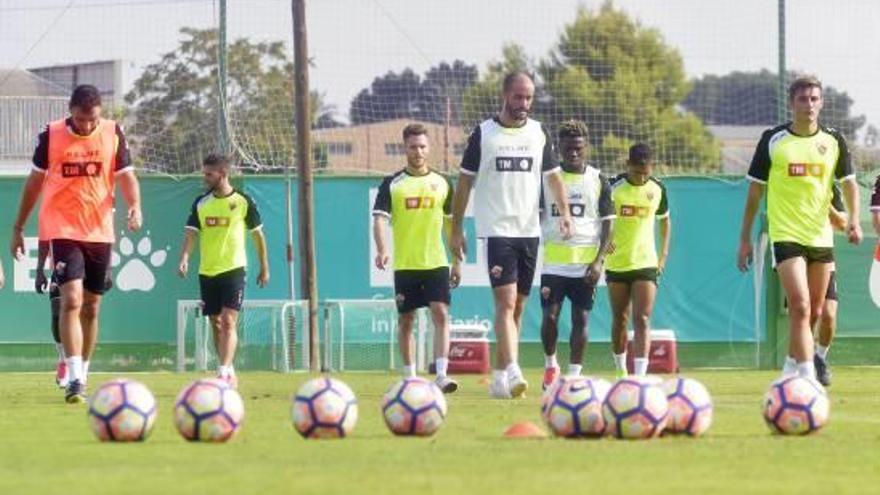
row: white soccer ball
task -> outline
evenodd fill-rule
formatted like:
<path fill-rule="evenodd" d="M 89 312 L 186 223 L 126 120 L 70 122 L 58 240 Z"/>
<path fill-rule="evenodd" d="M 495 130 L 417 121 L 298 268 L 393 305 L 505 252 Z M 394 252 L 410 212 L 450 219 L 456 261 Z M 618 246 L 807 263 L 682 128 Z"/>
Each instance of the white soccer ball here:
<path fill-rule="evenodd" d="M 386 425 L 393 434 L 400 435 L 432 436 L 442 425 L 448 412 L 446 400 L 442 392 L 435 383 L 418 377 L 409 377 L 399 381 L 391 386 L 384 395 L 382 405 L 382 410 Z"/>
<path fill-rule="evenodd" d="M 699 436 L 705 433 L 711 425 L 713 416 L 713 406 L 711 398 L 705 387 L 699 382 L 693 379 L 677 377 L 665 381 L 662 386 L 667 397 L 669 413 L 665 431 L 669 433 L 684 433 L 694 436 Z"/>
<path fill-rule="evenodd" d="M 627 439 L 646 439 L 655 437 L 661 434 L 666 425 L 668 413 L 668 407 L 666 395 L 656 378 L 638 377 L 628 377 L 619 380 L 613 384 L 606 397 L 603 407 L 603 415 L 607 425 L 607 433 L 618 438 Z"/>
<path fill-rule="evenodd" d="M 357 422 L 358 414 L 358 406 L 356 397 L 350 388 L 340 380 L 328 377 L 320 377 L 308 381 L 301 386 L 294 397 L 291 413 L 294 427 L 304 438 L 343 438 L 351 434 Z"/>
<path fill-rule="evenodd" d="M 225 381 L 218 379 L 201 379 L 192 383 L 182 390 L 177 398 L 174 411 L 174 421 L 178 431 L 186 439 L 192 441 L 217 442 L 225 442 L 234 436 L 240 428 L 244 415 L 244 409 L 243 402 L 239 394 Z"/>
<path fill-rule="evenodd" d="M 797 376 L 785 376 L 771 383 L 770 387 L 765 397 L 763 413 L 766 422 L 773 432 L 784 434 L 797 434 L 801 435 L 811 433 L 820 429 L 827 423 L 830 413 L 830 404 L 826 391 L 818 382 Z"/>
<path fill-rule="evenodd" d="M 605 430 L 605 422 L 602 411 L 602 402 L 603 396 L 592 379 L 585 377 L 571 377 L 559 382 L 555 386 L 548 388 L 550 395 L 547 400 L 546 410 L 544 414 L 545 420 L 555 435 L 568 438 L 591 437 L 597 438 L 602 436 Z"/>
<path fill-rule="evenodd" d="M 90 398 L 88 414 L 92 429 L 97 438 L 103 441 L 143 441 L 150 435 L 157 415 L 156 400 L 148 388 L 140 382 L 124 379 L 115 379 L 101 385 Z"/>

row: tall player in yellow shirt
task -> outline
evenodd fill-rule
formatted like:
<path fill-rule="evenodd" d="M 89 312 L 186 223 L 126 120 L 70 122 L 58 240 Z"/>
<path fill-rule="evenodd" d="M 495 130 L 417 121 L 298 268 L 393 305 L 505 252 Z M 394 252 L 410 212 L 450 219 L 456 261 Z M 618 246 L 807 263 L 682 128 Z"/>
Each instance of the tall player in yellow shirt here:
<path fill-rule="evenodd" d="M 426 126 L 419 124 L 410 124 L 403 129 L 403 138 L 407 161 L 405 168 L 385 178 L 380 186 L 373 210 L 373 231 L 377 254 L 375 260 L 376 267 L 383 270 L 389 265 L 390 257 L 386 236 L 386 227 L 389 222 L 393 225 L 394 257 L 393 261 L 395 294 L 399 316 L 398 329 L 400 351 L 406 376 L 415 376 L 415 366 L 413 362 L 413 328 L 416 309 L 428 306 L 435 327 L 434 346 L 437 385 L 445 394 L 456 391 L 459 385 L 447 375 L 450 325 L 449 316 L 450 288 L 458 285 L 460 278 L 460 262 L 455 258 L 451 272 L 442 235 L 448 233 L 453 193 L 452 185 L 445 177 L 430 169 L 426 160 L 430 150 Z"/>
<path fill-rule="evenodd" d="M 208 316 L 212 326 L 215 347 L 218 358 L 218 377 L 236 388 L 238 383 L 233 364 L 237 343 L 237 320 L 243 303 L 247 258 L 245 248 L 246 231 L 251 232 L 261 267 L 256 280 L 259 287 L 266 287 L 270 277 L 267 248 L 260 215 L 254 202 L 249 196 L 233 188 L 229 180 L 230 164 L 228 157 L 212 154 L 205 158 L 203 165 L 204 181 L 209 190 L 197 198 L 193 204 L 185 229 L 185 235 L 178 268 L 179 276 L 186 277 L 188 270 L 189 257 L 198 236 L 200 247 L 199 282 L 204 315 Z"/>
<path fill-rule="evenodd" d="M 815 380 L 812 328 L 821 316 L 833 262 L 833 234 L 828 215 L 832 197 L 832 183 L 836 178 L 841 183 L 849 215 L 846 230 L 849 241 L 857 245 L 863 237 L 859 221 L 858 190 L 845 140 L 838 131 L 821 126 L 818 121 L 823 102 L 821 82 L 813 77 L 800 77 L 789 86 L 789 101 L 793 116 L 793 121 L 766 131 L 759 142 L 746 179 L 751 180 L 743 216 L 737 262 L 741 271 L 747 270 L 753 256 L 750 238 L 754 217 L 766 187 L 768 192 L 767 211 L 773 262 L 788 300 L 790 340 L 788 357 L 783 374 L 795 373 L 805 378 Z"/>

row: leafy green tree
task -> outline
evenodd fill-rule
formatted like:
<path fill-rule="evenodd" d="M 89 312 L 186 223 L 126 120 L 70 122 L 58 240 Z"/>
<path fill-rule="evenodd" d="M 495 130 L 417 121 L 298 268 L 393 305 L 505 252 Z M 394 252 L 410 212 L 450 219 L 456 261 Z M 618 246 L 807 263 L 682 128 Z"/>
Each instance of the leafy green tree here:
<path fill-rule="evenodd" d="M 412 70 L 408 68 L 399 73 L 389 72 L 382 76 L 374 79 L 369 88 L 362 89 L 352 102 L 349 113 L 352 124 L 362 124 L 407 118 L 439 123 L 445 123 L 447 114 L 447 98 L 449 99 L 450 121 L 452 125 L 459 125 L 461 121 L 462 95 L 477 81 L 478 75 L 476 66 L 467 64 L 459 59 L 450 64 L 444 62 L 432 67 L 421 77 Z"/>
<path fill-rule="evenodd" d="M 685 75 L 681 54 L 666 43 L 658 31 L 643 26 L 607 1 L 597 12 L 580 9 L 573 22 L 566 26 L 550 56 L 540 64 L 539 69 L 547 99 L 539 110 L 546 122 L 552 123 L 571 118 L 583 119 L 591 130 L 592 160 L 604 168 L 621 164 L 630 145 L 636 142 L 646 142 L 654 148 L 656 162 L 662 166 L 690 169 L 704 169 L 716 166 L 720 161 L 719 147 L 697 116 L 681 112 L 679 105 L 691 89 Z"/>
<path fill-rule="evenodd" d="M 153 168 L 172 173 L 183 173 L 197 170 L 203 156 L 218 149 L 218 115 L 222 104 L 218 87 L 218 31 L 213 29 L 182 28 L 181 33 L 183 37 L 177 49 L 162 55 L 159 60 L 146 67 L 126 97 L 131 121 L 128 132 L 137 160 L 148 169 Z M 294 75 L 293 64 L 281 41 L 255 43 L 247 39 L 238 39 L 228 45 L 227 58 L 226 110 L 229 133 L 233 149 L 244 163 L 273 167 L 283 166 L 293 162 L 295 143 L 293 97 L 294 93 Z M 312 121 L 326 125 L 333 122 L 332 109 L 325 106 L 319 93 L 311 92 Z"/>
<path fill-rule="evenodd" d="M 519 45 L 504 46 L 501 60 L 490 64 L 479 83 L 470 89 L 465 98 L 465 115 L 474 122 L 497 112 L 500 107 L 500 90 L 504 74 L 514 70 L 528 70 L 538 75 L 533 115 L 553 130 L 558 123 L 568 119 L 585 120 L 590 130 L 591 152 L 590 161 L 609 170 L 621 167 L 629 146 L 637 142 L 646 142 L 654 148 L 657 163 L 661 166 L 690 170 L 717 167 L 720 162 L 719 146 L 700 120 L 694 115 L 681 111 L 680 104 L 690 90 L 680 53 L 666 44 L 657 30 L 645 28 L 608 2 L 596 12 L 580 9 L 572 22 L 566 26 L 550 54 L 537 62 L 530 60 Z"/>

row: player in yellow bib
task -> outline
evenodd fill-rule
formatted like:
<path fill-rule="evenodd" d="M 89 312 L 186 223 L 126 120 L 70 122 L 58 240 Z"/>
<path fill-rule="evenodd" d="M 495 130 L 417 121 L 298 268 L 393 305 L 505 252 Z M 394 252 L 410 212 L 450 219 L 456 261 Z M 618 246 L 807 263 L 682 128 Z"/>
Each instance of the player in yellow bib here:
<path fill-rule="evenodd" d="M 256 280 L 258 286 L 265 287 L 270 279 L 267 247 L 257 206 L 249 196 L 233 188 L 229 181 L 230 163 L 228 157 L 212 154 L 205 158 L 203 165 L 204 181 L 209 190 L 197 198 L 193 204 L 185 228 L 185 235 L 179 261 L 178 272 L 181 277 L 187 277 L 189 257 L 198 236 L 200 240 L 199 282 L 204 315 L 209 317 L 212 327 L 215 347 L 218 358 L 218 377 L 236 388 L 238 383 L 233 363 L 237 347 L 237 323 L 243 300 L 245 286 L 247 258 L 245 248 L 246 232 L 250 232 L 259 257 L 260 270 Z"/>
<path fill-rule="evenodd" d="M 389 220 L 392 226 L 394 255 L 393 259 L 395 295 L 399 316 L 398 328 L 399 348 L 403 362 L 405 376 L 415 376 L 413 330 L 416 309 L 428 306 L 434 326 L 434 353 L 437 385 L 445 393 L 451 393 L 458 389 L 458 383 L 448 376 L 449 326 L 450 288 L 458 285 L 460 278 L 460 263 L 455 259 L 451 272 L 443 239 L 444 232 L 448 234 L 453 188 L 448 179 L 429 168 L 427 158 L 430 151 L 427 129 L 423 124 L 410 124 L 403 129 L 403 138 L 407 161 L 406 168 L 384 179 L 380 186 L 373 209 L 373 230 L 376 253 L 375 264 L 381 271 L 387 267 L 391 258 L 386 239 L 386 228 Z"/>
<path fill-rule="evenodd" d="M 662 183 L 652 176 L 653 162 L 651 149 L 646 144 L 636 144 L 629 149 L 628 170 L 611 181 L 612 195 L 616 216 L 614 224 L 613 251 L 606 259 L 605 272 L 612 313 L 612 349 L 616 371 L 619 377 L 627 376 L 626 357 L 627 335 L 626 331 L 629 318 L 632 312 L 634 336 L 634 373 L 642 377 L 647 373 L 650 338 L 650 320 L 656 296 L 658 278 L 664 269 L 669 249 L 671 226 L 666 190 Z M 660 226 L 660 253 L 656 249 L 655 226 L 658 219 Z"/>
<path fill-rule="evenodd" d="M 603 264 L 610 241 L 614 209 L 609 182 L 599 170 L 586 162 L 588 150 L 588 128 L 580 120 L 561 123 L 558 133 L 562 170 L 561 174 L 567 196 L 569 210 L 572 220 L 573 234 L 566 240 L 559 231 L 558 224 L 561 212 L 547 183 L 543 183 L 541 220 L 544 257 L 541 278 L 541 298 L 543 314 L 541 338 L 545 356 L 545 371 L 542 386 L 545 390 L 555 381 L 560 371 L 556 355 L 559 313 L 566 298 L 571 302 L 571 325 L 568 376 L 577 376 L 581 374 L 584 349 L 587 343 L 589 314 L 593 307 L 596 286 L 601 275 Z"/>
<path fill-rule="evenodd" d="M 752 260 L 751 233 L 754 218 L 766 187 L 768 192 L 767 211 L 773 263 L 787 297 L 790 335 L 788 357 L 782 374 L 796 374 L 814 381 L 816 375 L 812 329 L 821 316 L 833 264 L 833 236 L 829 213 L 832 196 L 832 184 L 835 179 L 841 181 L 848 215 L 846 233 L 851 243 L 859 243 L 863 237 L 859 222 L 858 190 L 845 140 L 837 131 L 820 126 L 818 119 L 823 103 L 821 83 L 815 77 L 800 77 L 789 86 L 789 99 L 794 121 L 766 131 L 760 139 L 747 176 L 751 182 L 744 210 L 737 263 L 740 270 L 746 271 Z"/>

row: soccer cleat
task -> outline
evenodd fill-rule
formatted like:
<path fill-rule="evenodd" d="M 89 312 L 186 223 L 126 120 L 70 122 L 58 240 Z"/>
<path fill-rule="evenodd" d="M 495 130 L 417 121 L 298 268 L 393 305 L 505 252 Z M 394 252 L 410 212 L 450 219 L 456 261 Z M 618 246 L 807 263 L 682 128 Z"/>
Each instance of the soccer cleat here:
<path fill-rule="evenodd" d="M 72 380 L 67 386 L 65 390 L 65 402 L 71 404 L 84 403 L 88 400 L 85 391 L 85 387 L 81 381 L 77 380 Z"/>
<path fill-rule="evenodd" d="M 542 385 L 542 390 L 547 390 L 559 376 L 560 371 L 559 367 L 553 366 L 554 367 L 545 368 Z"/>
<path fill-rule="evenodd" d="M 528 382 L 521 376 L 515 376 L 509 379 L 509 388 L 511 397 L 516 398 L 525 398 L 525 393 L 528 388 Z"/>
<path fill-rule="evenodd" d="M 617 370 L 616 373 L 616 378 L 619 380 L 625 378 L 629 376 L 628 371 L 625 369 L 621 370 Z"/>
<path fill-rule="evenodd" d="M 68 372 L 66 364 L 63 360 L 57 362 L 56 369 L 55 382 L 58 387 L 63 389 L 66 388 L 69 382 Z"/>
<path fill-rule="evenodd" d="M 816 374 L 816 379 L 819 383 L 825 387 L 830 386 L 831 382 L 832 375 L 829 367 L 826 360 L 822 358 L 816 353 L 814 356 L 814 363 Z"/>
<path fill-rule="evenodd" d="M 446 376 L 437 376 L 435 380 L 435 384 L 439 387 L 444 394 L 450 394 L 455 392 L 458 388 L 458 383 L 454 380 Z"/>
<path fill-rule="evenodd" d="M 489 392 L 490 397 L 498 399 L 507 399 L 511 398 L 510 390 L 509 390 L 507 381 L 503 380 L 498 381 L 494 380 L 490 383 Z"/>

